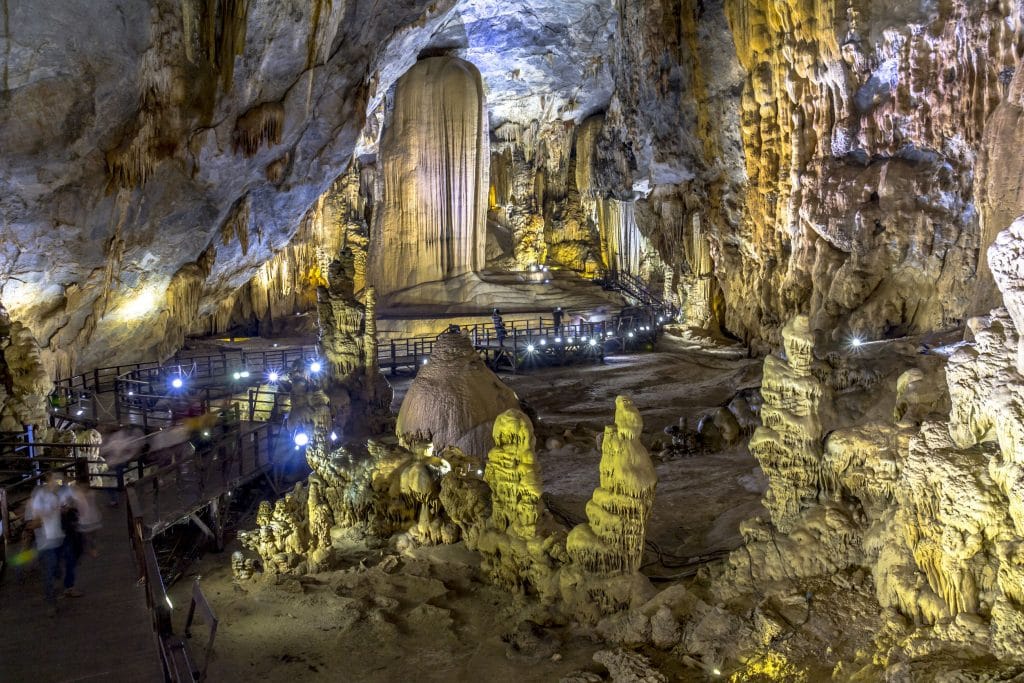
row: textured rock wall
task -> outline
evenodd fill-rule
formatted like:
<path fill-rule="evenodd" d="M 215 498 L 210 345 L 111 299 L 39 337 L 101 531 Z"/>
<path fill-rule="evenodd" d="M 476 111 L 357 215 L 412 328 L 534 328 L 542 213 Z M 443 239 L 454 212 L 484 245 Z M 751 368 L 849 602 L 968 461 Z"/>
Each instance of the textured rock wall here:
<path fill-rule="evenodd" d="M 1021 4 L 1015 1 L 926 3 L 910 2 L 728 2 L 724 3 L 740 61 L 746 71 L 741 101 L 741 131 L 749 180 L 743 221 L 735 232 L 718 236 L 740 247 L 720 250 L 716 266 L 726 297 L 728 327 L 748 335 L 773 328 L 787 311 L 808 310 L 816 326 L 875 335 L 938 329 L 962 320 L 972 307 L 972 280 L 985 246 L 974 198 L 977 183 L 984 188 L 989 179 L 976 173 L 990 115 L 1000 106 L 1021 52 Z"/>

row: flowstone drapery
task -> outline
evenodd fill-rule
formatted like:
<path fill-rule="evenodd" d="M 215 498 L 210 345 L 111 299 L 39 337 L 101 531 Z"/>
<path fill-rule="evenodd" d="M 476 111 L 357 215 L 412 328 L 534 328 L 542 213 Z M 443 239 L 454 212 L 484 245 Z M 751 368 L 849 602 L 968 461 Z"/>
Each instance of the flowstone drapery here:
<path fill-rule="evenodd" d="M 381 205 L 377 211 L 370 249 L 370 281 L 385 302 L 391 293 L 482 269 L 484 265 L 489 162 L 487 117 L 480 74 L 472 64 L 453 57 L 432 57 L 421 60 L 399 79 L 395 90 L 394 107 L 379 144 L 382 173 Z"/>

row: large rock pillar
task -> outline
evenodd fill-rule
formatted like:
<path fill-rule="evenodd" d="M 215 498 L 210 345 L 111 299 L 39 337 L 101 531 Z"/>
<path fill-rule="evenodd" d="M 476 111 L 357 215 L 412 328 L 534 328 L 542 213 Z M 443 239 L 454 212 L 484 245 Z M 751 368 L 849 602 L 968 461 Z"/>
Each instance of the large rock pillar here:
<path fill-rule="evenodd" d="M 380 143 L 382 201 L 371 240 L 370 259 L 370 279 L 385 304 L 389 294 L 425 283 L 445 280 L 481 269 L 485 262 L 486 218 L 489 164 L 488 128 L 481 77 L 475 66 L 454 57 L 435 57 L 421 60 L 399 79 L 396 87 L 394 107 Z"/>

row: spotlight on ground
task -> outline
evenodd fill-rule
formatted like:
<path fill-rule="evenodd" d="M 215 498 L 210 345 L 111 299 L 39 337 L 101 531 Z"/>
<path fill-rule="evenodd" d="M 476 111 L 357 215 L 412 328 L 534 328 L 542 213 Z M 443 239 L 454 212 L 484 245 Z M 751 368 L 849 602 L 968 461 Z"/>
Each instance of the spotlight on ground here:
<path fill-rule="evenodd" d="M 306 433 L 302 432 L 297 432 L 293 438 L 295 444 L 297 448 L 301 448 L 307 446 L 309 443 L 309 437 Z"/>

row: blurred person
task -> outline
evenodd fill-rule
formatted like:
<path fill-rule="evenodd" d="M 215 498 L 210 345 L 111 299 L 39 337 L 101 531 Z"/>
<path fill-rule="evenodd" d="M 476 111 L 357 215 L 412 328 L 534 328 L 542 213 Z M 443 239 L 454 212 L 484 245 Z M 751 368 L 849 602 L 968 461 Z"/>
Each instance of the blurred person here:
<path fill-rule="evenodd" d="M 54 585 L 57 578 L 60 556 L 65 536 L 61 523 L 61 503 L 58 494 L 61 479 L 57 472 L 48 472 L 43 483 L 34 490 L 27 506 L 25 515 L 29 528 L 33 530 L 36 548 L 39 558 L 44 586 L 44 597 L 48 607 L 48 614 L 53 617 L 56 613 L 56 597 Z"/>
<path fill-rule="evenodd" d="M 71 499 L 77 512 L 77 519 L 76 530 L 81 540 L 81 552 L 85 552 L 94 558 L 98 556 L 98 552 L 96 544 L 96 533 L 102 526 L 102 517 L 96 499 L 96 492 L 82 481 L 74 481 L 69 488 Z"/>
<path fill-rule="evenodd" d="M 81 597 L 82 593 L 76 588 L 77 567 L 83 548 L 82 534 L 78 531 L 79 519 L 79 512 L 71 486 L 65 485 L 58 489 L 57 494 L 61 505 L 60 516 L 61 525 L 64 536 L 62 545 L 60 549 L 60 558 L 64 564 L 63 581 L 65 597 Z"/>

